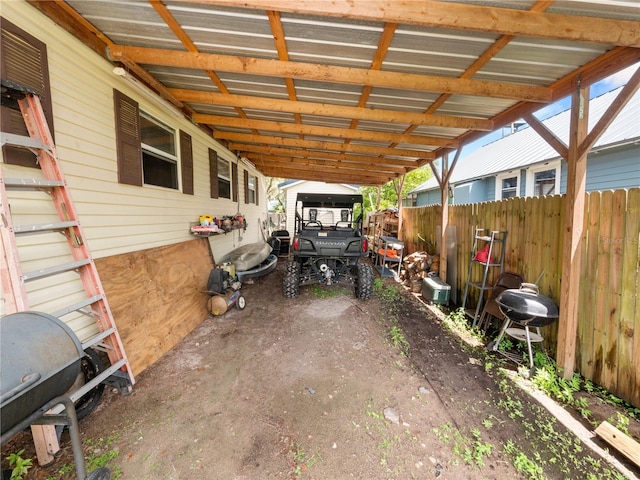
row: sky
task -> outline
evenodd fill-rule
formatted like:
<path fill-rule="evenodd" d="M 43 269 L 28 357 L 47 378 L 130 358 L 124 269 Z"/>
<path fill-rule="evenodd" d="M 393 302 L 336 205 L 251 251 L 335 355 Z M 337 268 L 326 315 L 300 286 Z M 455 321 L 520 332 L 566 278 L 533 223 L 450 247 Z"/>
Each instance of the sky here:
<path fill-rule="evenodd" d="M 593 84 L 590 89 L 590 98 L 594 98 L 619 87 L 626 84 L 632 75 L 640 65 L 640 63 L 638 63 L 618 72 L 613 75 Z M 546 106 L 534 113 L 535 117 L 541 120 L 546 119 L 561 112 L 569 109 L 571 101 L 570 95 L 552 104 Z M 499 139 L 503 136 L 502 130 L 497 130 L 465 146 L 461 154 L 461 159 L 485 145 Z"/>

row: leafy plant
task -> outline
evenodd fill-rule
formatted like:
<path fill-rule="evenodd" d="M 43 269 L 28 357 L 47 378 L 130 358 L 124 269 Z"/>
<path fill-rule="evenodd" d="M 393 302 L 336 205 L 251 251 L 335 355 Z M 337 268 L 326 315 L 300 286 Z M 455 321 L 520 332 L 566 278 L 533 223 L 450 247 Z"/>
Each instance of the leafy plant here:
<path fill-rule="evenodd" d="M 408 355 L 409 350 L 410 346 L 403 333 L 402 329 L 399 326 L 395 325 L 390 329 L 390 336 L 393 344 L 404 356 Z"/>
<path fill-rule="evenodd" d="M 29 470 L 33 465 L 32 460 L 23 458 L 22 455 L 24 453 L 24 449 L 20 449 L 17 453 L 11 453 L 7 458 L 9 465 L 11 469 L 11 480 L 22 480 Z"/>

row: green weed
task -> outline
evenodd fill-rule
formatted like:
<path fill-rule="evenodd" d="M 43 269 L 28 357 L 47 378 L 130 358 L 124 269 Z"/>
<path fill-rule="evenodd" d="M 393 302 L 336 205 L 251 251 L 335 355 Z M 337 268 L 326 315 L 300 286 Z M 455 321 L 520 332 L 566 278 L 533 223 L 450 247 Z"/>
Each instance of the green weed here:
<path fill-rule="evenodd" d="M 313 284 L 309 287 L 311 292 L 316 298 L 320 298 L 322 299 L 327 298 L 331 298 L 346 295 L 348 292 L 346 288 L 340 287 L 325 287 L 321 285 L 317 284 Z"/>
<path fill-rule="evenodd" d="M 22 480 L 29 470 L 33 465 L 32 460 L 23 458 L 22 455 L 24 452 L 24 448 L 15 453 L 11 453 L 6 459 L 8 460 L 11 472 L 10 480 Z"/>
<path fill-rule="evenodd" d="M 398 349 L 402 354 L 406 356 L 409 354 L 409 350 L 410 346 L 403 333 L 402 329 L 398 325 L 394 325 L 390 331 L 390 336 L 394 347 Z"/>

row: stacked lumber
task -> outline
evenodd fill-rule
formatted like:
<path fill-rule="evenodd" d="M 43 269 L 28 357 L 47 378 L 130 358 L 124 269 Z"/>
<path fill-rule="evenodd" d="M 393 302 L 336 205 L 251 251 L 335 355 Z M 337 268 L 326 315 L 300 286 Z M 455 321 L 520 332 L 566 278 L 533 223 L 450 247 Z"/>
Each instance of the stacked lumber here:
<path fill-rule="evenodd" d="M 400 278 L 405 286 L 409 287 L 413 291 L 417 292 L 421 291 L 422 279 L 430 275 L 439 275 L 440 259 L 439 255 L 432 255 L 425 251 L 418 251 L 404 257 L 400 274 Z"/>

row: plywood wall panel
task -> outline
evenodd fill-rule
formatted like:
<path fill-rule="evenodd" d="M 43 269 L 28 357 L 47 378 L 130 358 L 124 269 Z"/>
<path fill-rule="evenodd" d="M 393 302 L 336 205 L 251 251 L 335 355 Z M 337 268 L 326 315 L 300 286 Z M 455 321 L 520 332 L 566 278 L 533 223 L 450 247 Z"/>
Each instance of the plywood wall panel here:
<path fill-rule="evenodd" d="M 97 259 L 96 264 L 126 352 L 134 374 L 138 374 L 157 360 L 203 321 L 208 315 L 207 305 L 208 295 L 203 293 L 213 263 L 208 240 L 203 238 L 177 244 Z"/>

